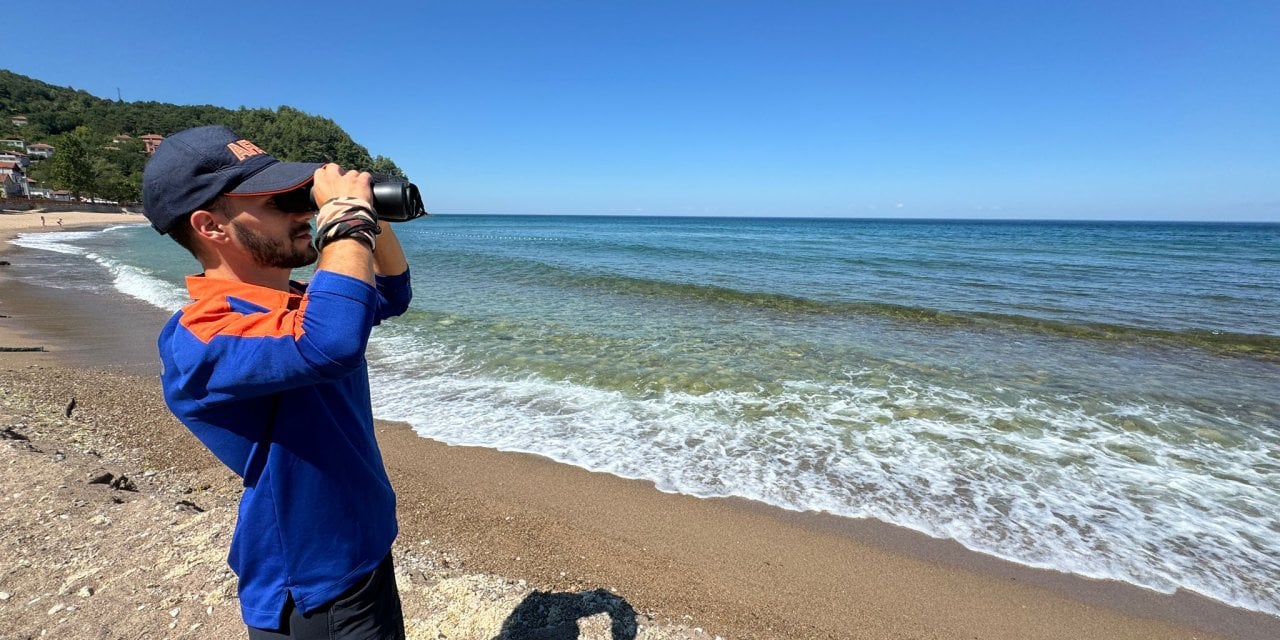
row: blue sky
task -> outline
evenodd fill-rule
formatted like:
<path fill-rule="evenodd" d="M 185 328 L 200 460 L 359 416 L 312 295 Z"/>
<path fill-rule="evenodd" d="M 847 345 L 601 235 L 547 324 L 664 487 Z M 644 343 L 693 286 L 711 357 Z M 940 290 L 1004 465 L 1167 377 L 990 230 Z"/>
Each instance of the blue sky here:
<path fill-rule="evenodd" d="M 204 5 L 167 1 L 94 2 L 43 2 L 38 10 L 10 12 L 4 69 L 104 97 L 237 107 L 291 106 L 333 119 L 373 153 L 391 156 L 422 188 L 430 211 L 444 213 L 617 214 L 1254 220 L 1280 220 L 1280 2 L 1185 1 L 825 2 L 676 1 L 291 3 L 226 1 Z"/>

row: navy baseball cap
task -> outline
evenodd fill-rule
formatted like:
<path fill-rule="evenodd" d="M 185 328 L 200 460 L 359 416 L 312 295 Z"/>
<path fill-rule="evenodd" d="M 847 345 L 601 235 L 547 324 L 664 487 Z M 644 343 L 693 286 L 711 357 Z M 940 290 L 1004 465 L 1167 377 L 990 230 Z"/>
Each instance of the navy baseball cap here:
<path fill-rule="evenodd" d="M 324 163 L 305 163 L 281 162 L 252 143 L 223 126 L 203 126 L 182 131 L 165 138 L 146 165 L 143 178 L 143 194 L 144 214 L 160 234 L 167 234 L 177 220 L 207 205 L 221 194 L 244 196 L 282 193 L 304 186 L 312 180 L 314 171 Z"/>

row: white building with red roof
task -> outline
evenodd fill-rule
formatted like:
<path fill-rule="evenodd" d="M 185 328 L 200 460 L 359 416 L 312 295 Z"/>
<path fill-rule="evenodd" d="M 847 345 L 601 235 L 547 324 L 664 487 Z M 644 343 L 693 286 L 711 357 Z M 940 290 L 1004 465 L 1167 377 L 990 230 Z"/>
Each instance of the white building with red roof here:
<path fill-rule="evenodd" d="M 43 159 L 47 159 L 51 157 L 55 151 L 55 147 L 44 143 L 36 143 L 28 146 L 27 149 L 27 154 L 33 157 L 38 157 Z"/>

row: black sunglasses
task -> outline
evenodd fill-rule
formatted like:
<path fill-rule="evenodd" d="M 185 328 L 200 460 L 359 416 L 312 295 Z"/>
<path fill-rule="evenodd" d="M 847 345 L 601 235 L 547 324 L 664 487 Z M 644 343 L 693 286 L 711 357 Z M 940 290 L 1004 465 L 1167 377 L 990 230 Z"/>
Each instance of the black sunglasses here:
<path fill-rule="evenodd" d="M 315 211 L 317 208 L 312 199 L 310 185 L 286 192 L 276 194 L 271 197 L 271 203 L 272 207 L 283 213 L 290 214 Z"/>

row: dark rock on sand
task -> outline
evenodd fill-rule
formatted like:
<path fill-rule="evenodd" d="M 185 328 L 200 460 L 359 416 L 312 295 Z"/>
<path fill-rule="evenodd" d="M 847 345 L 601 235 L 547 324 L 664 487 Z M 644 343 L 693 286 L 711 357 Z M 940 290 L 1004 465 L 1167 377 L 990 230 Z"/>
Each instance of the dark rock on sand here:
<path fill-rule="evenodd" d="M 125 491 L 137 492 L 138 490 L 135 484 L 125 475 L 122 474 L 110 482 L 110 485 L 113 489 Z"/>
<path fill-rule="evenodd" d="M 186 500 L 180 500 L 175 503 L 175 510 L 182 511 L 190 510 L 199 513 L 205 512 L 205 510 L 193 502 Z"/>

